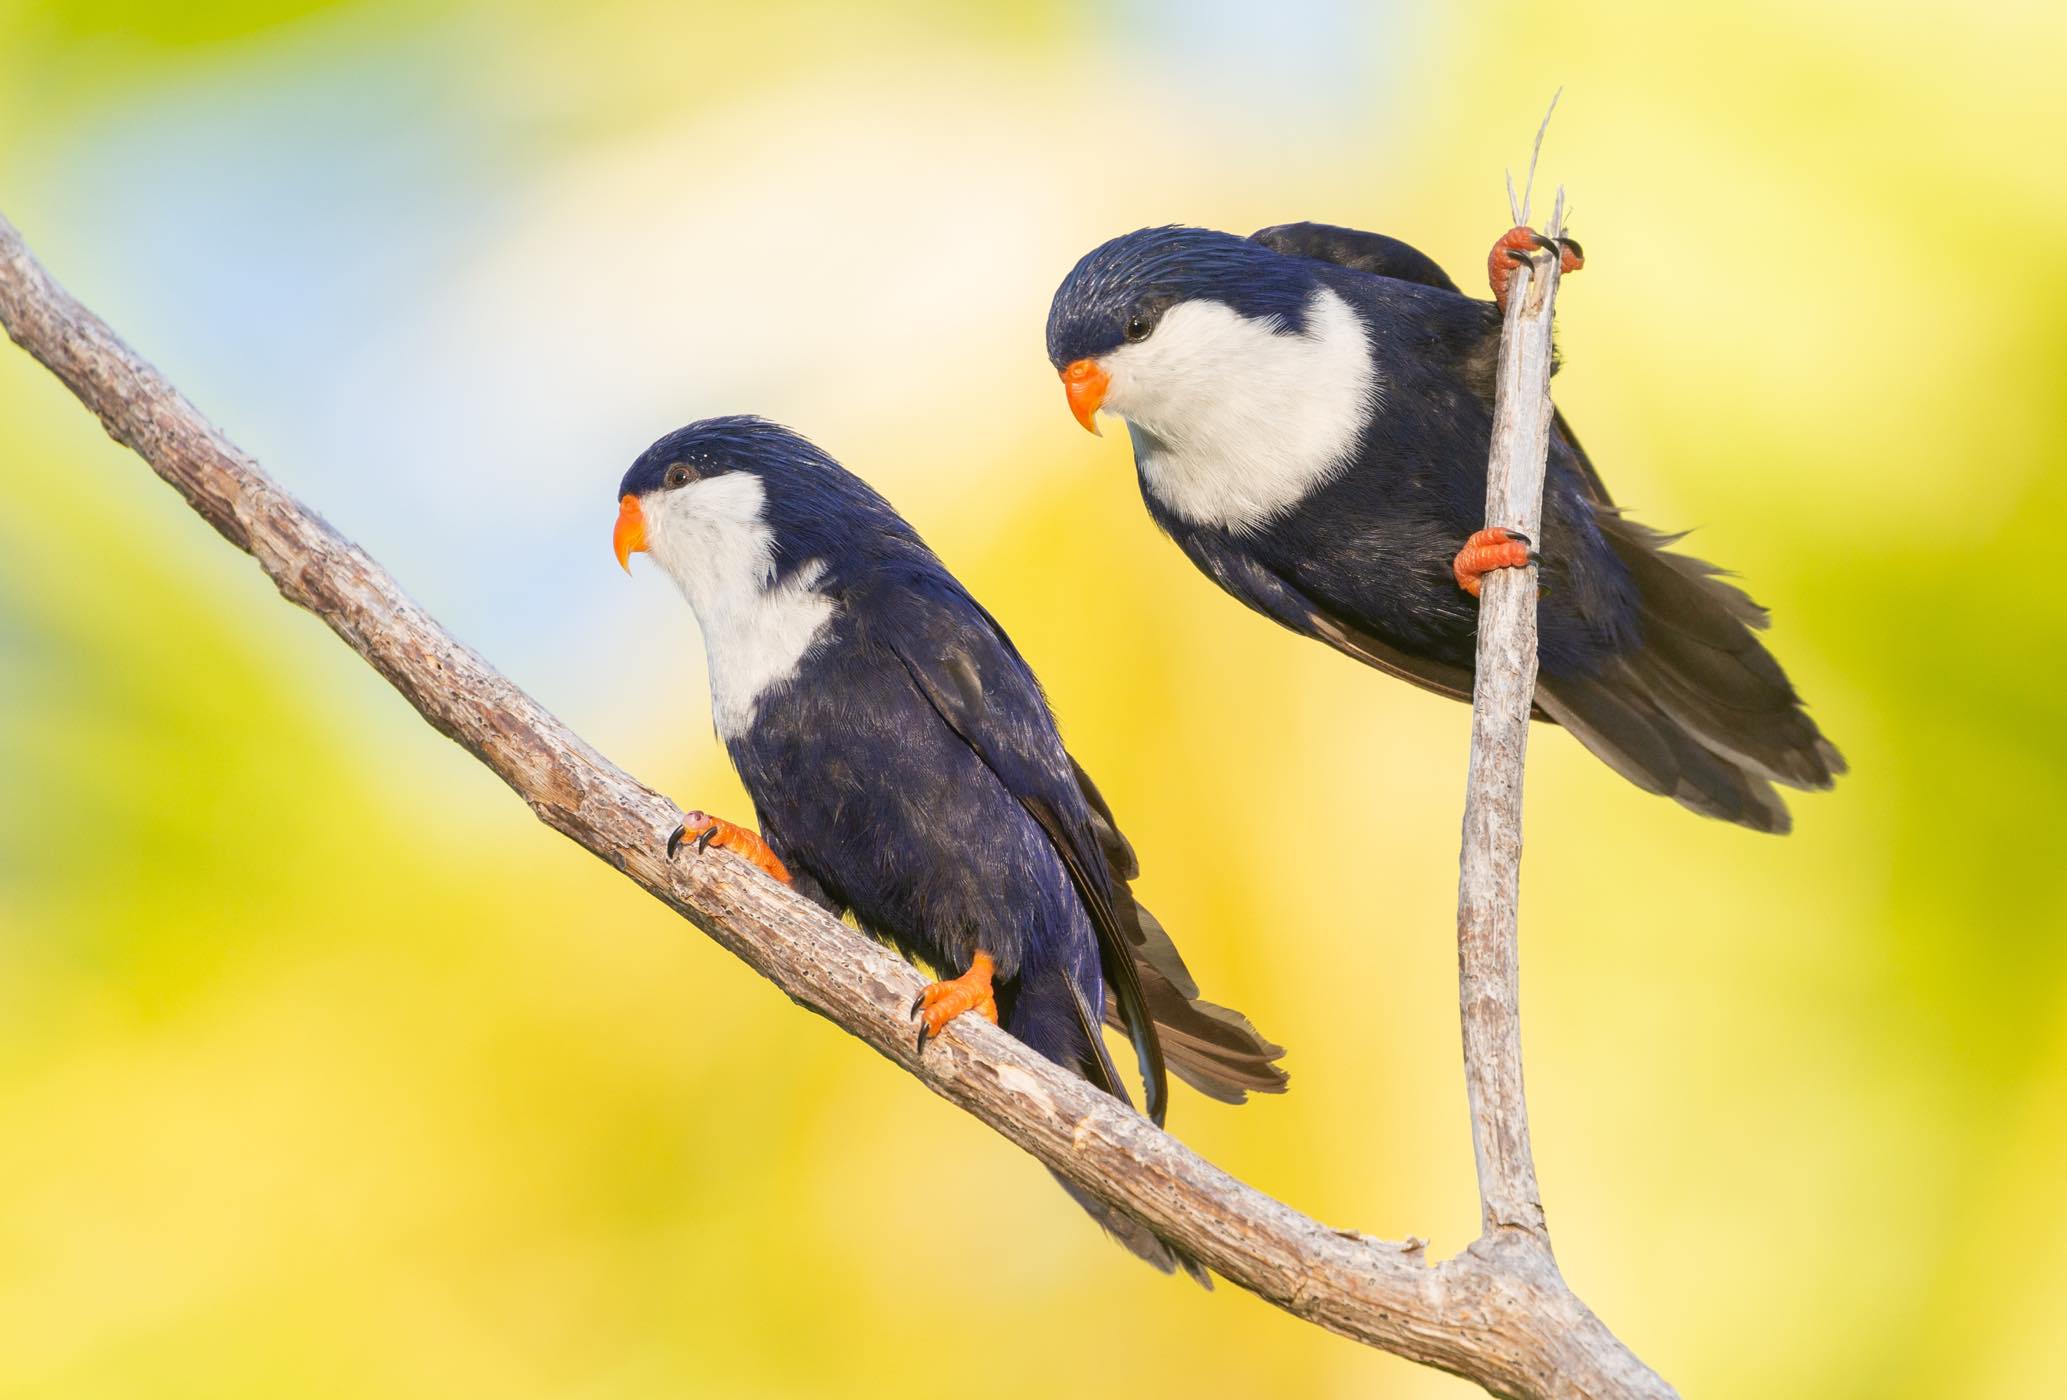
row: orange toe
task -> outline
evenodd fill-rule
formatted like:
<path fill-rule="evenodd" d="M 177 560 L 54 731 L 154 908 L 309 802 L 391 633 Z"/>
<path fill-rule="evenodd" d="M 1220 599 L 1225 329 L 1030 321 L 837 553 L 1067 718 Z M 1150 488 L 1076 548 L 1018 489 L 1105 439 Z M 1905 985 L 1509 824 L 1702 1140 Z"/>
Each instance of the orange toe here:
<path fill-rule="evenodd" d="M 1498 527 L 1492 527 L 1472 533 L 1453 560 L 1453 573 L 1460 588 L 1475 598 L 1480 596 L 1482 575 L 1494 569 L 1526 567 L 1535 560 L 1530 542 L 1525 535 Z"/>
<path fill-rule="evenodd" d="M 956 1017 L 972 1011 L 996 1025 L 998 1018 L 992 981 L 995 966 L 993 959 L 980 949 L 973 955 L 969 969 L 958 978 L 933 982 L 921 991 L 912 1008 L 919 1021 L 918 1045 L 922 1049 L 926 1040 L 939 1034 Z"/>
<path fill-rule="evenodd" d="M 671 859 L 685 841 L 692 842 L 700 852 L 712 846 L 731 851 L 748 861 L 773 879 L 785 884 L 792 884 L 792 877 L 785 864 L 754 831 L 696 810 L 686 814 L 668 843 L 668 854 Z"/>
<path fill-rule="evenodd" d="M 1584 266 L 1584 252 L 1576 241 L 1568 238 L 1547 239 L 1528 226 L 1515 226 L 1494 243 L 1488 258 L 1488 280 L 1497 306 L 1504 312 L 1515 267 L 1536 251 L 1554 249 L 1558 252 L 1561 273 L 1575 272 Z"/>
<path fill-rule="evenodd" d="M 1500 237 L 1493 246 L 1488 257 L 1488 280 L 1496 303 L 1504 312 L 1509 288 L 1516 265 L 1537 249 L 1537 236 L 1534 230 L 1524 226 L 1516 226 Z"/>

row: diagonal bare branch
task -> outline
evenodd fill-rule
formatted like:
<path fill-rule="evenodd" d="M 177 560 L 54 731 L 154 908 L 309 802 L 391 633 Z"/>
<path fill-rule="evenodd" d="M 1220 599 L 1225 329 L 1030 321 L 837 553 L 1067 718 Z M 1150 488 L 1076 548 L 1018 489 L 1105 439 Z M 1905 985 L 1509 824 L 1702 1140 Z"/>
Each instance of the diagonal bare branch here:
<path fill-rule="evenodd" d="M 916 1055 L 906 1010 L 922 981 L 908 965 L 725 853 L 667 861 L 662 845 L 679 816 L 676 807 L 614 766 L 439 625 L 377 563 L 278 486 L 104 324 L 50 278 L 6 220 L 0 217 L 0 324 L 229 541 L 254 557 L 284 598 L 315 614 L 374 668 L 431 724 L 497 774 L 540 818 L 659 898 L 798 1002 L 827 1018 L 1093 1195 L 1136 1216 L 1227 1278 L 1293 1314 L 1349 1338 L 1464 1376 L 1500 1395 L 1559 1398 L 1672 1395 L 1539 1260 L 1505 1258 L 1485 1240 L 1452 1259 L 1430 1266 L 1418 1247 L 1332 1229 L 1236 1180 L 1136 1114 L 987 1025 L 966 1017 Z"/>

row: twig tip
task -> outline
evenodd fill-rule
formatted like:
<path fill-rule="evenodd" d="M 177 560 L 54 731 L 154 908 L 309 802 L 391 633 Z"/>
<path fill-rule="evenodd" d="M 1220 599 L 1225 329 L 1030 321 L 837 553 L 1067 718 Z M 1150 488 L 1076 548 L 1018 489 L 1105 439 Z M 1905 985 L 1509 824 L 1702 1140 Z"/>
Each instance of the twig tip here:
<path fill-rule="evenodd" d="M 1518 226 L 1527 225 L 1533 192 L 1533 183 L 1545 134 L 1564 90 L 1562 84 L 1554 93 L 1535 136 L 1523 194 L 1516 222 Z M 1514 208 L 1512 180 L 1510 171 L 1508 181 L 1511 212 Z"/>

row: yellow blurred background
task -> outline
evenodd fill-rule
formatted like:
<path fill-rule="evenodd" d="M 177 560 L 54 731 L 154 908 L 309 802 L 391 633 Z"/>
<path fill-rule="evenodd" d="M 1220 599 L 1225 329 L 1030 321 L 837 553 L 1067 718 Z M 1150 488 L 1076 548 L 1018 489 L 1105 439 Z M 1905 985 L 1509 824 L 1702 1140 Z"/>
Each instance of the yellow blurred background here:
<path fill-rule="evenodd" d="M 657 575 L 619 576 L 605 547 L 619 472 L 657 434 L 703 414 L 755 410 L 799 427 L 889 494 L 1019 640 L 1145 858 L 1145 889 L 1207 986 L 1290 1047 L 1293 1093 L 1233 1111 L 1180 1091 L 1173 1129 L 1242 1177 L 1333 1224 L 1459 1249 L 1477 1223 L 1455 1018 L 1452 913 L 1468 712 L 1380 678 L 1240 610 L 1155 535 L 1120 436 L 1078 431 L 1042 355 L 1047 297 L 1081 251 L 1139 224 L 1328 220 L 1405 236 L 1473 286 L 1547 96 L 1565 86 L 1543 168 L 1568 186 L 1590 266 L 1565 289 L 1559 398 L 1625 504 L 1737 570 L 1777 615 L 1772 640 L 1856 771 L 1777 841 L 1702 821 L 1629 788 L 1553 730 L 1532 751 L 1523 933 L 1528 1067 L 1545 1201 L 1567 1277 L 1607 1322 L 1688 1395 L 1994 1397 L 2048 1392 L 2067 1308 L 2067 926 L 2060 889 L 2067 606 L 2046 579 L 2067 500 L 2067 182 L 2056 172 L 2067 14 L 2059 5 L 1285 5 L 464 3 L 109 5 L 0 0 L 0 205 L 52 268 L 285 482 L 390 566 L 427 606 L 618 761 L 688 804 L 748 813 L 710 727 L 694 621 Z M 0 1396 L 605 1397 L 827 1394 L 1461 1396 L 1464 1384 L 1324 1335 L 1227 1286 L 1210 1295 L 1147 1271 L 1105 1242 L 1032 1162 L 781 996 L 528 813 L 209 531 L 22 354 L 0 353 Z M 929 1258 L 927 1228 L 978 1219 L 981 1250 Z M 926 1381 L 943 1344 L 966 1383 Z"/>

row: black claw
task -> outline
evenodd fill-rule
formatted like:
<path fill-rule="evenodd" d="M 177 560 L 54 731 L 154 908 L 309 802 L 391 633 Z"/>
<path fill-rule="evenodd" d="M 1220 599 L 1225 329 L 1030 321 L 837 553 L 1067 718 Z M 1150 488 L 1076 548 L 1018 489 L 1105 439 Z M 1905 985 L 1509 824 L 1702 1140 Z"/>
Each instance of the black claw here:
<path fill-rule="evenodd" d="M 699 855 L 704 854 L 717 833 L 717 826 L 711 826 L 703 830 L 697 837 L 695 843 Z"/>
<path fill-rule="evenodd" d="M 914 997 L 908 1012 L 908 1016 L 916 1016 L 924 1003 L 925 989 L 923 989 Z"/>
<path fill-rule="evenodd" d="M 686 826 L 678 824 L 668 839 L 666 847 L 667 858 L 672 861 L 677 855 L 686 833 Z"/>
<path fill-rule="evenodd" d="M 1530 536 L 1517 530 L 1503 527 L 1504 532 L 1509 541 L 1519 542 L 1533 549 L 1533 541 Z"/>
<path fill-rule="evenodd" d="M 919 1024 L 914 1050 L 915 1055 L 921 1054 L 928 1038 L 928 1028 L 923 1021 Z"/>
<path fill-rule="evenodd" d="M 1521 250 L 1509 247 L 1502 249 L 1513 264 L 1519 265 L 1526 264 L 1530 261 L 1529 255 Z"/>
<path fill-rule="evenodd" d="M 1570 238 L 1565 238 L 1561 240 L 1564 248 L 1577 256 L 1583 261 L 1585 255 L 1582 247 L 1578 240 Z"/>
<path fill-rule="evenodd" d="M 1555 253 L 1561 253 L 1561 247 L 1559 241 L 1540 234 L 1532 234 L 1533 240 L 1536 247 L 1544 251 Z"/>

